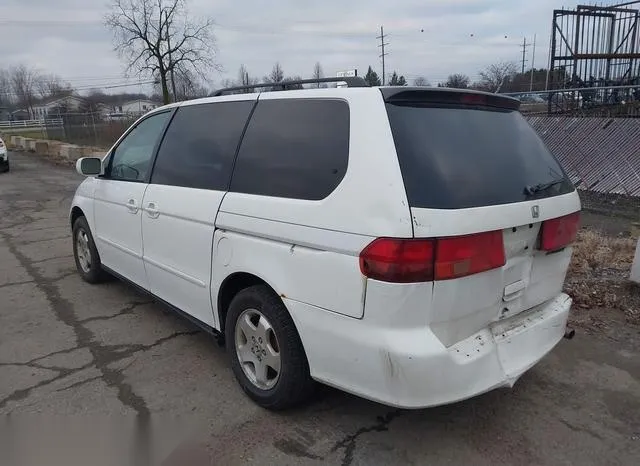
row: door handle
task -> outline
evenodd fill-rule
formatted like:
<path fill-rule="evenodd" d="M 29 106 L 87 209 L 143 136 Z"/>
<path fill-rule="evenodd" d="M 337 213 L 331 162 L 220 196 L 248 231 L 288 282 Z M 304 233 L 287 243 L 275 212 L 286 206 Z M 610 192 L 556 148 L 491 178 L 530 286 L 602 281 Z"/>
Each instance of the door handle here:
<path fill-rule="evenodd" d="M 154 219 L 159 217 L 160 213 L 155 203 L 150 201 L 147 205 L 146 209 L 145 209 L 149 217 Z"/>
<path fill-rule="evenodd" d="M 133 214 L 135 214 L 137 213 L 139 209 L 137 201 L 134 199 L 129 199 L 127 202 L 126 206 L 129 212 Z"/>

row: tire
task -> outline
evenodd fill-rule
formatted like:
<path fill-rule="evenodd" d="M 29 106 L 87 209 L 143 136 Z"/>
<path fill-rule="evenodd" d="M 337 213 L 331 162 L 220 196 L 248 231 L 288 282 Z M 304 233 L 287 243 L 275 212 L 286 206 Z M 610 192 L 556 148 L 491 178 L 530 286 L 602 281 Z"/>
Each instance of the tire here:
<path fill-rule="evenodd" d="M 77 270 L 83 280 L 89 283 L 94 284 L 99 283 L 105 280 L 106 274 L 102 268 L 100 258 L 97 250 L 86 219 L 83 215 L 74 222 L 72 231 L 73 245 L 73 252 Z M 78 239 L 81 235 L 85 238 L 86 244 L 85 248 L 80 247 Z"/>
<path fill-rule="evenodd" d="M 263 284 L 241 290 L 231 302 L 226 318 L 225 339 L 232 369 L 239 383 L 247 395 L 260 406 L 270 410 L 282 410 L 296 406 L 308 400 L 314 392 L 315 384 L 310 375 L 308 362 L 300 338 L 293 321 L 280 298 L 269 288 Z M 273 350 L 277 350 L 280 368 L 277 377 L 273 377 L 276 371 L 271 367 L 261 374 L 262 383 L 256 375 L 259 371 L 256 363 L 262 366 L 262 360 L 268 365 L 275 360 Z M 246 336 L 256 330 L 254 337 L 261 335 L 261 330 L 268 326 L 267 338 L 253 342 Z M 248 328 L 247 318 L 254 325 Z M 242 343 L 246 340 L 246 348 Z M 262 353 L 263 359 L 258 359 Z M 241 356 L 245 362 L 241 363 Z"/>

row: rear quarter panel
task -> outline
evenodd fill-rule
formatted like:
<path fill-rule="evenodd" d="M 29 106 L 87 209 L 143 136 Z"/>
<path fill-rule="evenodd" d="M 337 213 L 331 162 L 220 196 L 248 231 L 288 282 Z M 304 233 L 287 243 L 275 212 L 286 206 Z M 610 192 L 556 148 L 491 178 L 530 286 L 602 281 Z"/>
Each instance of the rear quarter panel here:
<path fill-rule="evenodd" d="M 251 274 L 260 278 L 270 285 L 280 297 L 309 304 L 326 311 L 334 312 L 361 319 L 363 313 L 366 282 L 359 269 L 358 253 L 371 239 L 363 236 L 321 231 L 316 229 L 249 218 L 221 212 L 218 217 L 214 243 L 212 290 L 212 303 L 217 303 L 220 286 L 228 276 L 241 272 Z"/>

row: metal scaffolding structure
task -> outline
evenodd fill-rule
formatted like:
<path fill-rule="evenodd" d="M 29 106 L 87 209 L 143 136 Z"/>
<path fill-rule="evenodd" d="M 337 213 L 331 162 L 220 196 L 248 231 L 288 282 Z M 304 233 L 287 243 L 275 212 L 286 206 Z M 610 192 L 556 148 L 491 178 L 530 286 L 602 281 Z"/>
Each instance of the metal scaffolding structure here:
<path fill-rule="evenodd" d="M 640 2 L 636 1 L 612 6 L 578 5 L 575 10 L 561 9 L 553 11 L 548 89 L 558 89 L 615 86 L 640 84 L 640 9 L 630 7 Z"/>

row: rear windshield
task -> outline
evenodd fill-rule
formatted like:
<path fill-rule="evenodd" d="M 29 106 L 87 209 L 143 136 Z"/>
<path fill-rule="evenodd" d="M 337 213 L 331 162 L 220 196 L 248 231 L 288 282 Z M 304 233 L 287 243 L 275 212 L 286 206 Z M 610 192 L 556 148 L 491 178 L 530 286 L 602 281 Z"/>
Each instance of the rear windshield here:
<path fill-rule="evenodd" d="M 418 104 L 389 104 L 387 110 L 409 202 L 412 207 L 447 209 L 467 208 L 512 203 L 564 194 L 575 190 L 555 158 L 519 112 L 511 110 L 485 109 L 470 107 L 429 107 Z"/>

